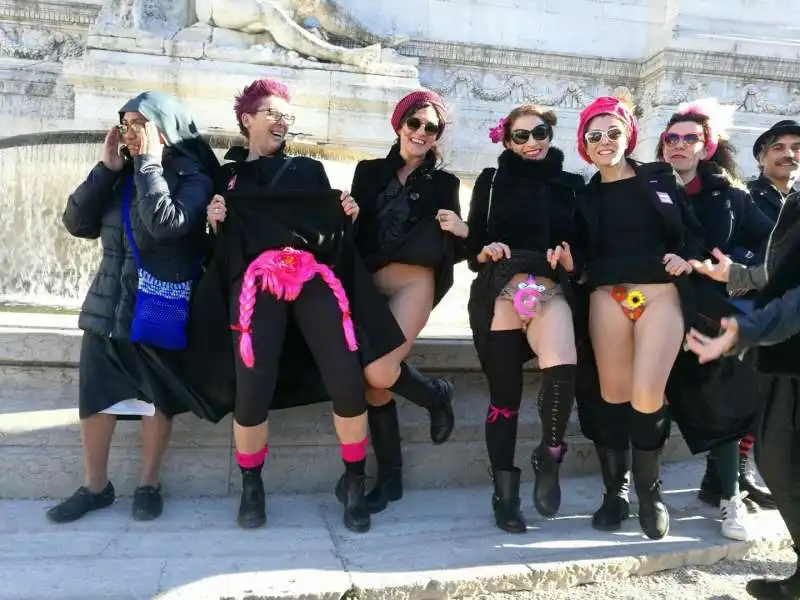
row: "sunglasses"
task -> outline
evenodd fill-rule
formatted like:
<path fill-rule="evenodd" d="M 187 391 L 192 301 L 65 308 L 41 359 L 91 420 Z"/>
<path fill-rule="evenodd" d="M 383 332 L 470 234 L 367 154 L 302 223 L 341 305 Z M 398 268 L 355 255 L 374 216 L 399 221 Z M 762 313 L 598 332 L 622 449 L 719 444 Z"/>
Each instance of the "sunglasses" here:
<path fill-rule="evenodd" d="M 625 131 L 621 127 L 611 126 L 607 131 L 595 130 L 590 130 L 586 132 L 584 136 L 587 143 L 592 144 L 599 144 L 605 137 L 610 141 L 615 141 L 619 139 L 624 135 Z"/>
<path fill-rule="evenodd" d="M 271 108 L 267 108 L 254 111 L 257 113 L 262 113 L 266 115 L 267 119 L 276 122 L 282 120 L 288 125 L 294 124 L 296 118 L 294 115 L 280 112 Z"/>
<path fill-rule="evenodd" d="M 546 124 L 540 124 L 530 130 L 520 129 L 516 129 L 512 131 L 510 137 L 513 142 L 520 145 L 527 143 L 532 136 L 534 140 L 541 141 L 550 138 L 550 127 Z"/>
<path fill-rule="evenodd" d="M 145 129 L 145 123 L 141 122 L 134 122 L 132 123 L 123 123 L 116 126 L 116 127 L 122 136 L 129 132 L 135 133 L 139 133 Z"/>
<path fill-rule="evenodd" d="M 412 131 L 417 132 L 423 125 L 422 121 L 419 118 L 411 117 L 405 121 L 406 126 Z M 430 122 L 426 122 L 424 125 L 424 130 L 425 134 L 429 135 L 435 135 L 440 133 L 440 128 L 439 124 Z"/>
<path fill-rule="evenodd" d="M 703 135 L 698 133 L 691 133 L 683 135 L 675 133 L 666 133 L 663 137 L 664 143 L 669 146 L 675 146 L 682 142 L 683 142 L 687 145 L 692 145 L 704 141 Z"/>

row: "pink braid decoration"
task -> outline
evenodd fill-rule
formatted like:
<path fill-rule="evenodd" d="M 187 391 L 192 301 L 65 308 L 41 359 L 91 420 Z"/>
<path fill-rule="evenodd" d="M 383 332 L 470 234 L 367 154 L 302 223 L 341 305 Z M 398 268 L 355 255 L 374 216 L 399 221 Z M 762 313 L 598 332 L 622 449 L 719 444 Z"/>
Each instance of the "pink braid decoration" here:
<path fill-rule="evenodd" d="M 518 283 L 518 290 L 514 296 L 513 303 L 516 311 L 522 316 L 531 319 L 535 316 L 539 297 L 543 295 L 545 288 L 537 284 L 534 275 L 529 275 L 528 280 Z"/>
<path fill-rule="evenodd" d="M 241 332 L 240 345 L 240 354 L 245 365 L 250 368 L 254 367 L 255 360 L 252 344 L 252 331 L 251 326 L 259 280 L 261 291 L 268 291 L 280 300 L 293 301 L 298 297 L 305 283 L 319 275 L 331 289 L 338 303 L 343 316 L 343 328 L 349 351 L 355 351 L 358 347 L 348 299 L 340 281 L 328 266 L 318 263 L 313 255 L 309 252 L 287 247 L 279 250 L 268 250 L 259 255 L 248 267 L 245 273 L 239 299 L 239 323 L 233 329 Z"/>
<path fill-rule="evenodd" d="M 493 128 L 490 128 L 489 133 L 490 140 L 494 143 L 498 143 L 502 141 L 504 136 L 504 128 L 507 121 L 507 117 L 502 117 L 499 122 L 498 125 Z"/>

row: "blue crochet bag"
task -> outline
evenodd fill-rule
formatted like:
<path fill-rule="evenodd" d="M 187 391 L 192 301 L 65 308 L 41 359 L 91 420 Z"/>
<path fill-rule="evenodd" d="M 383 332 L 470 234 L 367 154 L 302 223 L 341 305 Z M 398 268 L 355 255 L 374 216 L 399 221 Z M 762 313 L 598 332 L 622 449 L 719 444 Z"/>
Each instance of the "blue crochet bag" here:
<path fill-rule="evenodd" d="M 127 237 L 134 256 L 138 275 L 137 297 L 131 329 L 131 341 L 169 350 L 181 350 L 187 347 L 187 328 L 193 281 L 171 282 L 160 280 L 143 268 L 140 254 L 134 238 L 130 214 L 134 185 L 132 175 L 126 183 L 124 196 L 123 219 Z"/>

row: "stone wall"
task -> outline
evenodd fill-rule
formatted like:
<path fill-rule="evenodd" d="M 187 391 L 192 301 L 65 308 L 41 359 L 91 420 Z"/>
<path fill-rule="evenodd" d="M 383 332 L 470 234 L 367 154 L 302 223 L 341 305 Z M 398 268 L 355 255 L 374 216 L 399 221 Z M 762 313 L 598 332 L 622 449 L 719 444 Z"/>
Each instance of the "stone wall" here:
<path fill-rule="evenodd" d="M 407 0 L 401 3 L 383 3 L 378 11 L 373 0 L 339 0 L 339 4 L 376 33 L 406 35 L 411 40 L 398 48 L 402 54 L 419 59 L 421 83 L 441 91 L 453 107 L 452 122 L 444 143 L 451 169 L 468 178 L 493 162 L 500 149 L 489 142 L 487 129 L 520 102 L 534 102 L 557 108 L 560 118 L 555 142 L 566 151 L 569 169 L 589 172 L 575 152 L 577 115 L 594 97 L 624 88 L 633 93 L 642 113 L 643 138 L 636 156 L 650 160 L 659 130 L 679 102 L 710 95 L 737 107 L 733 139 L 747 174 L 756 171 L 749 149 L 757 133 L 779 119 L 800 114 L 800 71 L 795 30 L 786 23 L 786 15 L 800 12 L 800 0 L 730 0 L 708 3 L 678 0 Z M 385 84 L 368 75 L 287 68 L 264 68 L 232 55 L 210 62 L 142 54 L 96 52 L 90 61 L 83 55 L 86 32 L 104 1 L 100 0 L 35 2 L 0 0 L 0 126 L 4 134 L 46 129 L 96 126 L 133 84 L 160 87 L 187 100 L 204 126 L 230 127 L 230 96 L 247 78 L 269 73 L 297 82 L 299 121 L 315 140 L 374 151 L 392 138 L 384 123 L 394 102 L 407 88 L 407 82 Z M 346 122 L 348 114 L 370 114 L 356 139 Z M 347 78 L 344 88 L 335 82 Z"/>

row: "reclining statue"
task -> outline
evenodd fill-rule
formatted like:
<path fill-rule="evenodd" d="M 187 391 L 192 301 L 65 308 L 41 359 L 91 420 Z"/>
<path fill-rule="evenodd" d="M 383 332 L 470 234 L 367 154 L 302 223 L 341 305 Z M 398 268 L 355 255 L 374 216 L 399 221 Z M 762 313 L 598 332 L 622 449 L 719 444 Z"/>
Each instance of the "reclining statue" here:
<path fill-rule="evenodd" d="M 384 37 L 373 34 L 334 0 L 193 0 L 133 0 L 108 0 L 99 16 L 96 28 L 102 29 L 107 26 L 149 31 L 174 33 L 193 24 L 200 24 L 250 34 L 269 34 L 277 46 L 305 57 L 327 62 L 365 68 L 381 60 L 382 47 L 394 47 L 408 38 Z M 330 38 L 342 41 L 345 45 L 331 44 Z"/>

